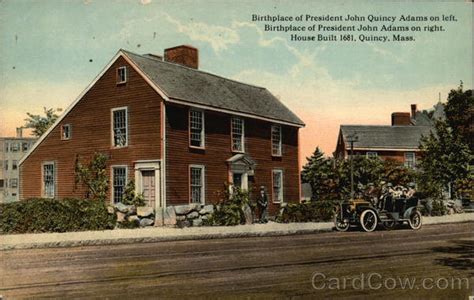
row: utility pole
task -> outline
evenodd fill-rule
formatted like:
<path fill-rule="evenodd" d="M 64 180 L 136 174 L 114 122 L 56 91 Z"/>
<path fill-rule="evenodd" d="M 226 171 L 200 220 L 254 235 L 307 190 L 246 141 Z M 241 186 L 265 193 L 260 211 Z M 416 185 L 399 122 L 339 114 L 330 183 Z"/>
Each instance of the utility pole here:
<path fill-rule="evenodd" d="M 351 184 L 351 192 L 350 196 L 352 201 L 354 198 L 354 187 L 353 172 L 354 174 L 353 167 L 353 154 L 354 142 L 356 142 L 358 141 L 358 137 L 355 132 L 347 137 L 347 141 L 350 143 L 351 149 L 350 158 Z"/>

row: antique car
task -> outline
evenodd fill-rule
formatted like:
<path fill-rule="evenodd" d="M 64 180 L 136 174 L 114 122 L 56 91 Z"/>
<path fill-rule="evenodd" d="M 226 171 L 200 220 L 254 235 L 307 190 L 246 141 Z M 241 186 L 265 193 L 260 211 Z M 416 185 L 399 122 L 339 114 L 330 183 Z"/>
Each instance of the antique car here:
<path fill-rule="evenodd" d="M 376 204 L 363 199 L 357 199 L 340 202 L 336 207 L 335 218 L 335 226 L 338 231 L 346 231 L 352 226 L 361 226 L 363 230 L 370 232 L 375 230 L 378 224 L 382 224 L 385 229 L 392 229 L 398 224 L 402 224 L 406 221 L 410 227 L 415 230 L 420 229 L 422 225 L 422 214 L 417 210 L 418 200 L 415 196 L 407 197 L 402 193 L 386 192 Z"/>

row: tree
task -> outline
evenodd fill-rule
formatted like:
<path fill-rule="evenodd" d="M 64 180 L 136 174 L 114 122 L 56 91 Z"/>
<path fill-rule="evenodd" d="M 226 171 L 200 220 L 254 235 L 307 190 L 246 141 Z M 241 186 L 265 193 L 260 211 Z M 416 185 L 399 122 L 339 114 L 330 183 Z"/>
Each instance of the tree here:
<path fill-rule="evenodd" d="M 419 184 L 422 191 L 431 196 L 440 197 L 446 188 L 450 188 L 455 196 L 458 188 L 458 183 L 469 178 L 469 164 L 472 160 L 472 154 L 468 146 L 462 141 L 462 137 L 454 132 L 445 121 L 438 120 L 435 124 L 434 132 L 432 131 L 427 137 L 422 137 L 420 148 L 422 151 L 422 159 L 419 165 L 421 169 Z"/>
<path fill-rule="evenodd" d="M 311 187 L 312 191 L 312 200 L 316 200 L 320 199 L 323 194 L 327 193 L 325 184 L 330 176 L 331 171 L 332 167 L 330 161 L 324 157 L 324 153 L 323 153 L 318 146 L 313 153 L 311 157 L 307 157 L 307 162 L 305 166 L 303 166 L 303 170 L 301 174 L 303 183 L 309 183 Z"/>
<path fill-rule="evenodd" d="M 87 192 L 85 198 L 91 199 L 95 199 L 103 201 L 107 198 L 108 184 L 108 177 L 106 171 L 106 166 L 107 156 L 102 153 L 95 153 L 91 161 L 87 165 L 83 165 L 80 161 L 79 156 L 76 156 L 75 167 L 75 180 L 76 186 L 80 183 L 87 187 Z"/>
<path fill-rule="evenodd" d="M 470 147 L 471 152 L 474 151 L 474 97 L 472 90 L 463 91 L 462 81 L 457 90 L 451 90 L 448 96 L 445 108 L 446 120 L 448 124 L 452 129 L 455 135 L 460 135 L 462 141 Z"/>
<path fill-rule="evenodd" d="M 43 107 L 44 112 L 44 116 L 31 114 L 32 113 L 27 112 L 28 118 L 24 119 L 26 123 L 25 123 L 24 127 L 33 129 L 32 135 L 39 137 L 43 135 L 49 128 L 59 117 L 58 113 L 63 110 L 59 108 L 56 109 Z"/>

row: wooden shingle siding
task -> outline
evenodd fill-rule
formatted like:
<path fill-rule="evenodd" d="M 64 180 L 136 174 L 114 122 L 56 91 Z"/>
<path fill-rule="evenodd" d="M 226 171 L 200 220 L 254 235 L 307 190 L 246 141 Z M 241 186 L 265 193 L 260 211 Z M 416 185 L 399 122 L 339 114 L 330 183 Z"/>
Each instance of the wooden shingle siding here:
<path fill-rule="evenodd" d="M 129 165 L 129 179 L 133 174 L 133 162 L 137 160 L 154 159 L 161 159 L 160 111 L 161 99 L 157 93 L 146 83 L 140 75 L 120 57 L 83 97 L 61 122 L 26 159 L 21 166 L 21 199 L 41 196 L 41 162 L 46 161 L 55 161 L 57 175 L 56 194 L 57 198 L 72 197 L 82 197 L 85 193 L 84 188 L 74 188 L 74 165 L 77 154 L 84 163 L 96 152 L 102 152 L 109 156 L 107 172 L 110 172 L 110 165 Z M 113 149 L 111 139 L 111 109 L 118 107 L 128 107 L 128 146 L 120 149 Z M 116 69 L 121 66 L 127 66 L 127 84 L 116 85 Z M 61 124 L 71 124 L 73 133 L 71 140 L 61 140 Z"/>
<path fill-rule="evenodd" d="M 206 203 L 217 203 L 229 176 L 226 160 L 236 154 L 231 151 L 230 121 L 232 116 L 227 114 L 205 111 L 205 150 L 189 148 L 188 125 L 188 107 L 168 104 L 166 108 L 166 128 L 167 150 L 166 154 L 167 164 L 167 205 L 189 204 L 189 183 L 188 168 L 190 164 L 205 165 L 206 194 L 205 199 Z M 282 126 L 282 157 L 272 157 L 271 144 L 271 123 L 254 119 L 245 118 L 245 151 L 257 164 L 253 181 L 248 183 L 255 188 L 254 195 L 258 194 L 258 188 L 262 185 L 266 187 L 271 200 L 272 192 L 272 169 L 282 169 L 284 173 L 284 202 L 299 202 L 298 138 L 298 127 Z M 275 213 L 278 209 L 280 204 L 270 204 L 270 212 Z"/>

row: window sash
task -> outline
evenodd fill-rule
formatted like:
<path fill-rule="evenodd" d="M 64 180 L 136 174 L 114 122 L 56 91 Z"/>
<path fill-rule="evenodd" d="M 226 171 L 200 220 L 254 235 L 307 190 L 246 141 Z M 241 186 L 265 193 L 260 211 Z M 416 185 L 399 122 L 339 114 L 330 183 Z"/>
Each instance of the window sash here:
<path fill-rule="evenodd" d="M 15 179 L 10 179 L 10 187 L 13 188 L 17 188 L 18 186 L 18 179 L 14 178 Z"/>
<path fill-rule="evenodd" d="M 405 153 L 405 163 L 404 163 L 406 167 L 413 168 L 415 167 L 416 163 L 415 153 L 413 152 L 409 152 Z"/>
<path fill-rule="evenodd" d="M 273 170 L 272 174 L 273 180 L 273 202 L 275 203 L 279 203 L 283 202 L 283 172 L 280 170 Z"/>
<path fill-rule="evenodd" d="M 54 198 L 55 194 L 55 173 L 54 164 L 52 163 L 47 163 L 43 164 L 43 193 L 45 197 L 50 198 Z"/>
<path fill-rule="evenodd" d="M 67 140 L 71 138 L 71 125 L 69 124 L 67 124 L 62 126 L 62 138 L 63 140 Z"/>
<path fill-rule="evenodd" d="M 282 137 L 281 126 L 277 125 L 272 125 L 271 129 L 272 145 L 272 155 L 277 156 L 281 156 L 282 152 Z"/>
<path fill-rule="evenodd" d="M 125 66 L 117 68 L 117 84 L 124 83 L 127 81 L 127 68 Z"/>
<path fill-rule="evenodd" d="M 116 203 L 121 202 L 122 200 L 126 185 L 127 181 L 127 168 L 125 167 L 113 167 L 113 202 Z"/>
<path fill-rule="evenodd" d="M 19 146 L 17 142 L 14 142 L 10 144 L 11 150 L 10 148 L 11 152 L 18 152 L 19 150 Z"/>
<path fill-rule="evenodd" d="M 202 166 L 191 166 L 190 169 L 190 202 L 193 203 L 204 203 L 204 167 Z"/>
<path fill-rule="evenodd" d="M 13 160 L 12 163 L 12 170 L 16 170 L 18 167 L 18 161 L 17 160 Z"/>
<path fill-rule="evenodd" d="M 24 152 L 28 151 L 29 147 L 29 143 L 25 142 L 23 142 L 22 145 L 22 151 Z"/>
<path fill-rule="evenodd" d="M 113 110 L 112 118 L 113 128 L 113 147 L 124 147 L 128 145 L 128 125 L 127 108 L 122 108 L 124 109 L 119 109 Z"/>
<path fill-rule="evenodd" d="M 374 158 L 378 157 L 378 153 L 376 152 L 370 151 L 372 152 L 366 152 L 366 157 L 369 158 Z"/>
<path fill-rule="evenodd" d="M 232 151 L 243 152 L 244 152 L 244 120 L 241 118 L 233 117 L 231 121 L 231 125 L 232 145 Z"/>
<path fill-rule="evenodd" d="M 190 110 L 189 112 L 190 142 L 190 146 L 195 147 L 204 147 L 204 114 L 202 111 Z"/>

